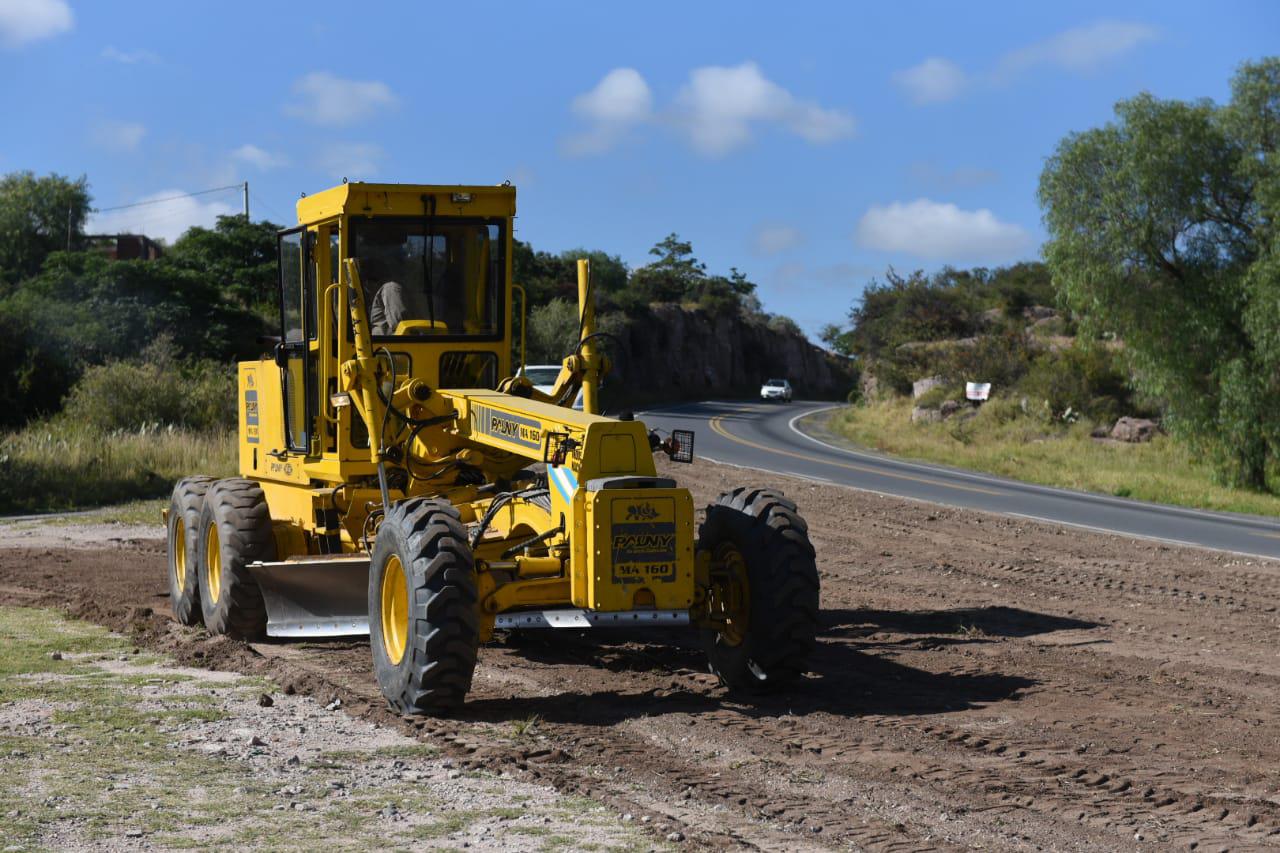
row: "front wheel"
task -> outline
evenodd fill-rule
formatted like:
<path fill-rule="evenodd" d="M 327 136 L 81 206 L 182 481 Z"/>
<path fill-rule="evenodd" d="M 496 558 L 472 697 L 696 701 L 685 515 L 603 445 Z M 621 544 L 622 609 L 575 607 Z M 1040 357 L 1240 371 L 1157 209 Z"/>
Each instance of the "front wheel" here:
<path fill-rule="evenodd" d="M 474 558 L 456 508 L 445 502 L 412 498 L 394 505 L 379 527 L 371 561 L 368 592 L 371 643 L 375 673 L 383 695 L 394 709 L 405 714 L 443 714 L 459 708 L 470 688 L 477 657 L 479 638 L 477 604 L 478 594 Z"/>
<path fill-rule="evenodd" d="M 699 533 L 698 549 L 710 552 L 711 574 L 706 618 L 700 630 L 710 669 L 730 689 L 765 690 L 785 685 L 805 674 L 815 644 L 818 625 L 819 585 L 814 550 L 808 538 L 807 526 L 794 503 L 775 490 L 739 488 L 721 495 L 708 509 Z"/>

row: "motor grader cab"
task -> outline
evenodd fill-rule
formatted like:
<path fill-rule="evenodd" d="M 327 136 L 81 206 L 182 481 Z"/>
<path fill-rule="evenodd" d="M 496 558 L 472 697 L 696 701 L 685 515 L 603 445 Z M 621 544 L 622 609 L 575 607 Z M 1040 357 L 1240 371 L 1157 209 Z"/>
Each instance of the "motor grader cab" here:
<path fill-rule="evenodd" d="M 470 686 L 479 646 L 501 629 L 691 626 L 703 640 L 712 669 L 731 687 L 774 686 L 804 672 L 817 624 L 818 581 L 806 528 L 793 503 L 774 490 L 737 489 L 712 504 L 698 532 L 691 493 L 655 471 L 654 452 L 691 461 L 692 433 L 659 438 L 634 419 L 601 416 L 596 389 L 610 366 L 595 325 L 589 267 L 579 261 L 580 335 L 548 394 L 520 375 L 524 336 L 513 349 L 516 285 L 511 281 L 515 188 L 345 183 L 297 202 L 298 226 L 279 234 L 280 333 L 271 357 L 239 364 L 239 478 L 188 477 L 176 485 L 167 515 L 171 603 L 179 621 L 245 639 L 369 635 L 378 684 L 391 705 L 405 713 L 440 713 L 459 706 Z M 570 408 L 580 389 L 585 411 Z"/>

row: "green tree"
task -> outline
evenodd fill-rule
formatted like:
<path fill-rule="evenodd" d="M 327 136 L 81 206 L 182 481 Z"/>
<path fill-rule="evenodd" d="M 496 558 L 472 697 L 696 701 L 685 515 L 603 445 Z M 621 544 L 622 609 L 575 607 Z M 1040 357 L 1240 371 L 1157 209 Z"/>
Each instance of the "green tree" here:
<path fill-rule="evenodd" d="M 0 426 L 19 426 L 31 418 L 56 412 L 64 395 L 78 375 L 78 366 L 73 354 L 38 327 L 29 310 L 0 301 L 0 360 L 6 367 L 0 374 Z"/>
<path fill-rule="evenodd" d="M 847 356 L 851 354 L 851 348 L 850 333 L 835 324 L 825 324 L 819 332 L 819 338 L 834 352 Z"/>
<path fill-rule="evenodd" d="M 531 307 L 544 305 L 557 298 L 577 302 L 577 259 L 586 258 L 591 261 L 591 273 L 598 295 L 618 293 L 626 288 L 629 272 L 625 263 L 618 257 L 598 250 L 572 249 L 555 254 L 533 249 L 530 244 L 515 240 L 513 255 L 513 280 L 525 288 Z"/>
<path fill-rule="evenodd" d="M 904 343 L 958 338 L 971 335 L 975 328 L 975 315 L 978 304 L 968 280 L 949 269 L 931 278 L 919 270 L 904 278 L 891 268 L 887 272 L 885 281 L 872 280 L 864 290 L 860 302 L 850 311 L 851 329 L 847 344 L 849 353 L 874 358 L 891 355 Z"/>
<path fill-rule="evenodd" d="M 1057 287 L 1088 333 L 1116 333 L 1124 340 L 1140 391 L 1167 401 L 1169 426 L 1214 452 L 1227 483 L 1261 489 L 1280 448 L 1280 269 L 1276 240 L 1280 203 L 1280 57 L 1242 66 L 1232 81 L 1232 97 L 1228 104 L 1160 100 L 1146 93 L 1116 105 L 1116 122 L 1064 138 L 1042 174 L 1039 193 L 1050 238 L 1045 251 Z"/>
<path fill-rule="evenodd" d="M 631 278 L 629 291 L 633 299 L 645 304 L 653 302 L 680 302 L 697 298 L 707 278 L 706 266 L 693 255 L 691 243 L 681 240 L 676 233 L 671 233 L 648 251 L 657 260 L 634 271 Z M 732 289 L 727 286 L 723 289 L 731 293 Z"/>
<path fill-rule="evenodd" d="M 0 375 L 0 423 L 14 425 L 56 411 L 63 397 L 87 367 L 104 361 L 135 358 L 156 338 L 167 335 L 175 341 L 183 358 L 211 358 L 219 362 L 260 354 L 255 338 L 266 329 L 258 316 L 223 296 L 219 282 L 201 271 L 181 268 L 166 261 L 116 261 L 92 252 L 55 252 L 48 257 L 41 271 L 0 302 L 0 357 L 9 368 Z"/>
<path fill-rule="evenodd" d="M 224 297 L 220 282 L 206 274 L 161 261 L 115 261 L 96 253 L 58 253 L 51 255 L 38 276 L 28 280 L 7 302 L 13 309 L 22 311 L 34 332 L 86 364 L 133 356 L 161 334 L 171 335 L 184 356 L 226 360 L 256 354 L 260 349 L 255 338 L 266 330 L 260 318 Z"/>
<path fill-rule="evenodd" d="M 224 293 L 242 306 L 269 317 L 276 317 L 278 311 L 277 234 L 279 226 L 268 221 L 248 222 L 243 215 L 218 216 L 215 228 L 192 227 L 183 234 L 166 254 L 166 260 L 175 267 L 185 270 L 199 272 L 219 283 Z"/>
<path fill-rule="evenodd" d="M 74 180 L 55 174 L 37 178 L 31 171 L 9 173 L 0 179 L 0 295 L 19 281 L 38 272 L 46 257 L 53 251 L 80 247 L 90 203 L 87 180 L 84 176 Z"/>
<path fill-rule="evenodd" d="M 565 299 L 555 299 L 547 303 L 532 307 L 529 314 L 529 329 L 527 343 L 527 354 L 529 363 L 558 364 L 567 355 L 572 352 L 578 341 L 579 319 L 576 302 L 570 302 Z"/>

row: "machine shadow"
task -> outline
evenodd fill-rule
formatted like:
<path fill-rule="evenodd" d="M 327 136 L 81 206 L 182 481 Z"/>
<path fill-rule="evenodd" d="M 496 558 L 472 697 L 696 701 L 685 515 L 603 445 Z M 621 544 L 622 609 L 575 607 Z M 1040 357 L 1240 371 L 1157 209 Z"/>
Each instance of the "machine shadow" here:
<path fill-rule="evenodd" d="M 1003 607 L 921 612 L 903 612 L 862 609 L 824 611 L 822 629 L 809 676 L 783 693 L 750 695 L 730 694 L 718 686 L 690 684 L 689 674 L 705 672 L 705 659 L 692 632 L 671 632 L 659 637 L 649 634 L 556 635 L 555 641 L 530 634 L 508 640 L 508 647 L 526 659 L 550 666 L 586 666 L 613 672 L 637 672 L 651 675 L 662 684 L 640 691 L 601 690 L 552 696 L 469 700 L 464 713 L 469 718 L 491 722 L 539 717 L 550 723 L 609 726 L 636 717 L 729 710 L 749 716 L 825 714 L 848 717 L 871 715 L 917 716 L 962 710 L 1017 699 L 1039 682 L 1027 676 L 995 672 L 934 672 L 892 660 L 892 653 L 957 644 L 987 643 L 998 637 L 1025 637 L 1048 632 L 1096 627 L 1095 623 Z"/>

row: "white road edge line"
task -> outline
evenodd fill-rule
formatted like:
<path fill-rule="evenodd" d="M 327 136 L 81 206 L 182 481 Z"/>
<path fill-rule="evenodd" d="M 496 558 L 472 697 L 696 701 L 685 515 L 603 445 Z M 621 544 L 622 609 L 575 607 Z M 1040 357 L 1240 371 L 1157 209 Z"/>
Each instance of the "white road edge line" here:
<path fill-rule="evenodd" d="M 1171 545 L 1277 563 L 1280 558 L 1267 555 L 1215 547 L 1189 541 L 1151 536 L 1021 513 L 979 509 L 962 504 L 912 497 L 791 472 L 782 472 L 734 463 L 699 454 L 698 458 L 718 464 L 745 470 L 756 471 L 864 492 L 911 503 L 948 507 L 995 517 L 1014 517 L 1043 524 L 1084 530 L 1101 534 Z M 823 447 L 870 461 L 886 461 L 923 471 L 938 471 L 927 466 L 902 463 L 890 458 L 860 453 L 826 443 L 803 432 L 795 424 L 800 418 L 839 408 L 839 403 L 798 413 L 789 420 L 788 425 L 793 432 Z M 1223 516 L 1216 513 L 1188 511 L 1183 510 L 1185 514 L 1211 517 L 1239 521 L 1232 516 Z M 991 482 L 989 478 L 948 471 L 980 481 Z M 1111 503 L 1130 506 L 1133 502 L 1111 499 Z M 1061 491 L 1039 486 L 1038 490 L 1053 494 Z M 1087 493 L 1070 493 L 1084 495 L 1089 498 L 1096 497 Z M 1164 505 L 1150 505 L 1160 509 Z M 662 416 L 663 412 L 650 412 Z M 998 484 L 1007 485 L 997 479 Z"/>
<path fill-rule="evenodd" d="M 802 418 L 839 408 L 839 403 L 798 413 L 788 421 L 788 428 L 798 435 L 824 448 L 865 461 L 883 463 L 923 472 L 946 475 L 999 487 L 1024 489 L 1047 495 L 1087 500 L 1127 509 L 1153 511 L 1200 519 L 1213 519 L 1247 526 L 1268 527 L 1266 518 L 1244 514 L 1229 514 L 1206 510 L 1198 510 L 1145 501 L 1116 498 L 1100 494 L 1068 489 L 1059 489 L 1039 484 L 1006 480 L 954 469 L 901 460 L 888 456 L 861 452 L 831 444 L 806 433 L 796 425 Z M 1280 525 L 1274 525 L 1276 531 L 1280 533 Z"/>
<path fill-rule="evenodd" d="M 1268 555 L 1211 546 L 1189 541 L 1134 533 L 1079 523 L 1067 522 L 1039 516 L 1014 512 L 1000 513 L 1000 514 L 1032 521 L 1093 532 L 1158 543 L 1228 554 L 1273 562 L 1280 562 L 1280 558 Z"/>

